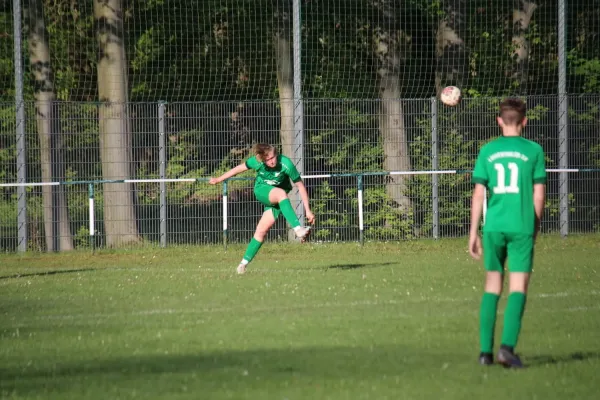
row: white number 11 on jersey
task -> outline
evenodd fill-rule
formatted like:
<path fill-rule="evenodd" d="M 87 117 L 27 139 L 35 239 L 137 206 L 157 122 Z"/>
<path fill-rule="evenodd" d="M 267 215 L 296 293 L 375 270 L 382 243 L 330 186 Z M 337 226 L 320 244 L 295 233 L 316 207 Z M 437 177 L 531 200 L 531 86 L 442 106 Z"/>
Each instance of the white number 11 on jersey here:
<path fill-rule="evenodd" d="M 497 173 L 497 186 L 492 189 L 495 194 L 519 193 L 518 180 L 518 175 L 519 171 L 518 166 L 516 163 L 511 162 L 507 164 L 510 171 L 509 186 L 505 186 L 505 169 L 503 165 L 499 163 L 494 164 L 494 168 L 496 169 Z"/>

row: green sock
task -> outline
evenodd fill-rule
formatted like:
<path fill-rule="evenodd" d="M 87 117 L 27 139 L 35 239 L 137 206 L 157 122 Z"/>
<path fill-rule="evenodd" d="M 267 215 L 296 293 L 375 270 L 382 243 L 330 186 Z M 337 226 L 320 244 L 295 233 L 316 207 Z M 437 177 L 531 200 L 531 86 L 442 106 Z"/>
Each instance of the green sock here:
<path fill-rule="evenodd" d="M 496 294 L 488 292 L 485 292 L 482 298 L 480 310 L 480 344 L 481 352 L 486 353 L 492 353 L 493 349 L 494 335 L 498 301 L 500 296 Z"/>
<path fill-rule="evenodd" d="M 284 217 L 289 224 L 293 228 L 300 226 L 300 223 L 291 204 L 290 200 L 286 198 L 282 201 L 279 204 L 280 209 Z"/>
<path fill-rule="evenodd" d="M 257 240 L 253 237 L 249 244 L 243 257 L 243 261 L 244 260 L 248 262 L 252 261 L 252 260 L 258 252 L 263 242 L 261 242 Z"/>
<path fill-rule="evenodd" d="M 503 334 L 502 337 L 502 345 L 508 346 L 512 348 L 516 347 L 521 327 L 521 323 L 526 303 L 526 294 L 521 292 L 511 292 L 508 297 L 507 305 L 505 310 Z"/>

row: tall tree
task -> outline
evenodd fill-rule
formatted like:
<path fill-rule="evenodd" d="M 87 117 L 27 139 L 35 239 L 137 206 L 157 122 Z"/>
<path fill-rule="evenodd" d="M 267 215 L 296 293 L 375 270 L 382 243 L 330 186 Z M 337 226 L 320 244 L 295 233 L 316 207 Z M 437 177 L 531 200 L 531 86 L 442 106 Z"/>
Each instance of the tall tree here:
<path fill-rule="evenodd" d="M 98 69 L 98 91 L 101 104 L 99 109 L 100 131 L 100 151 L 103 178 L 109 180 L 127 179 L 131 177 L 131 136 L 127 111 L 127 66 L 124 45 L 122 0 L 94 0 L 94 16 L 97 28 L 97 38 L 99 46 Z M 104 193 L 104 222 L 108 246 L 138 242 L 140 238 L 137 229 L 134 204 L 134 193 L 132 185 L 128 183 L 105 184 Z"/>
<path fill-rule="evenodd" d="M 443 8 L 442 12 L 442 16 L 439 20 L 436 35 L 436 93 L 439 95 L 445 86 L 452 85 L 463 87 L 465 83 L 467 62 L 465 41 L 462 36 L 465 31 L 465 22 L 466 0 L 443 0 L 441 4 Z"/>
<path fill-rule="evenodd" d="M 379 11 L 375 29 L 373 33 L 373 50 L 378 66 L 377 70 L 379 77 L 379 92 L 381 108 L 379 118 L 379 127 L 382 137 L 384 156 L 383 168 L 388 171 L 411 171 L 411 165 L 408 148 L 408 141 L 405 126 L 401 86 L 402 79 L 401 70 L 405 55 L 405 49 L 408 39 L 398 22 L 398 18 L 401 7 L 399 2 L 394 0 L 372 0 L 371 4 Z M 411 202 L 407 194 L 407 177 L 403 175 L 390 176 L 386 189 L 387 193 L 403 212 L 410 212 Z"/>
<path fill-rule="evenodd" d="M 276 61 L 277 80 L 281 112 L 280 132 L 283 154 L 293 159 L 294 153 L 294 111 L 293 70 L 291 48 L 291 26 L 292 22 L 291 5 L 289 0 L 276 0 L 275 16 L 276 26 L 274 37 L 274 42 Z"/>
<path fill-rule="evenodd" d="M 527 37 L 527 32 L 529 28 L 533 14 L 538 6 L 534 1 L 524 0 L 515 0 L 515 7 L 512 20 L 513 24 L 514 34 L 512 38 L 513 51 L 512 55 L 514 61 L 512 65 L 513 70 L 511 76 L 514 83 L 518 85 L 520 94 L 527 94 L 528 71 L 530 50 L 530 43 Z"/>
<path fill-rule="evenodd" d="M 59 118 L 54 105 L 55 95 L 50 56 L 49 40 L 44 18 L 44 8 L 41 0 L 30 0 L 28 12 L 29 18 L 29 32 L 28 36 L 29 56 L 32 72 L 36 114 L 36 120 L 40 146 L 40 157 L 42 180 L 48 182 L 64 179 L 65 175 L 64 163 L 62 157 L 62 143 L 60 130 L 58 122 Z M 49 251 L 74 249 L 64 186 L 58 186 L 42 186 L 42 198 L 44 227 L 46 246 Z"/>
<path fill-rule="evenodd" d="M 294 151 L 295 147 L 294 110 L 293 71 L 291 37 L 292 15 L 291 0 L 276 0 L 275 16 L 276 26 L 274 37 L 274 42 L 276 61 L 277 80 L 278 86 L 281 113 L 280 118 L 280 138 L 282 146 L 283 154 L 295 161 Z M 298 192 L 294 189 L 290 194 L 290 199 L 293 205 L 299 204 L 300 200 Z M 291 229 L 289 235 L 290 239 L 296 238 Z"/>

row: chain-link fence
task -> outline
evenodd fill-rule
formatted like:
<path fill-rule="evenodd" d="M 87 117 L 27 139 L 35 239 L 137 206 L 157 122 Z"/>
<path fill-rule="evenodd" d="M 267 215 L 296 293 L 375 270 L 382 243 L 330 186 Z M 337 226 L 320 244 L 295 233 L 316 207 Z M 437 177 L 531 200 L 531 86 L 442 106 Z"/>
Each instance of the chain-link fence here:
<path fill-rule="evenodd" d="M 248 241 L 262 209 L 253 197 L 251 173 L 220 186 L 209 186 L 207 179 L 245 160 L 253 143 L 272 142 L 295 161 L 308 187 L 317 220 L 313 240 L 400 240 L 409 238 L 461 236 L 467 232 L 471 171 L 479 146 L 499 133 L 494 120 L 500 96 L 523 96 L 529 105 L 529 122 L 525 134 L 543 145 L 550 175 L 544 232 L 598 232 L 598 171 L 600 167 L 599 66 L 600 6 L 592 0 L 441 0 L 437 1 L 346 0 L 313 1 L 291 0 L 131 0 L 83 1 L 17 0 L 0 2 L 0 248 L 7 250 L 48 250 L 141 243 L 159 245 Z M 447 108 L 435 100 L 446 85 L 460 86 L 464 99 L 458 107 Z M 287 229 L 282 219 L 270 235 L 287 241 Z M 291 197 L 302 217 L 296 192 Z"/>
<path fill-rule="evenodd" d="M 194 103 L 131 103 L 125 109 L 131 150 L 122 176 L 103 174 L 102 145 L 100 123 L 113 117 L 97 103 L 54 102 L 51 140 L 44 146 L 36 121 L 33 102 L 26 104 L 26 183 L 61 182 L 55 186 L 26 185 L 26 237 L 19 233 L 19 187 L 6 185 L 17 180 L 17 156 L 14 118 L 2 118 L 0 137 L 0 172 L 4 186 L 0 190 L 0 246 L 4 251 L 14 251 L 24 239 L 28 249 L 42 250 L 53 247 L 47 240 L 51 231 L 59 237 L 69 235 L 74 247 L 118 245 L 123 238 L 126 243 L 133 232 L 139 242 L 149 245 L 197 244 L 248 241 L 263 210 L 252 194 L 252 172 L 227 182 L 227 187 L 209 185 L 207 180 L 242 162 L 250 155 L 252 143 L 269 142 L 284 150 L 281 109 L 277 102 Z M 446 107 L 431 99 L 393 100 L 400 113 L 392 116 L 400 122 L 387 132 L 382 132 L 382 100 L 333 100 L 305 101 L 303 173 L 317 219 L 312 240 L 323 241 L 394 240 L 464 236 L 468 231 L 471 189 L 470 174 L 480 145 L 500 134 L 495 120 L 499 98 L 466 98 L 455 108 Z M 542 144 L 546 154 L 549 173 L 547 205 L 542 232 L 561 232 L 561 185 L 568 185 L 566 229 L 569 233 L 600 231 L 600 96 L 569 97 L 568 154 L 569 171 L 561 178 L 559 159 L 563 156 L 559 126 L 559 101 L 557 96 L 527 97 L 529 122 L 523 135 Z M 125 211 L 113 217 L 129 228 L 113 228 L 112 239 L 107 237 L 105 210 L 121 206 Z M 270 234 L 270 239 L 287 240 L 287 227 L 282 218 Z M 132 204 L 115 204 L 110 192 L 125 192 Z M 118 164 L 116 148 L 105 148 L 105 159 Z M 0 104 L 3 113 L 14 113 L 13 104 Z M 93 189 L 93 211 L 90 216 L 90 185 Z M 50 189 L 51 202 L 44 199 L 44 189 Z M 66 218 L 68 230 L 59 227 Z M 64 206 L 67 214 L 61 215 L 59 208 Z M 131 179 L 125 185 L 118 180 Z M 54 248 L 61 248 L 62 240 Z"/>

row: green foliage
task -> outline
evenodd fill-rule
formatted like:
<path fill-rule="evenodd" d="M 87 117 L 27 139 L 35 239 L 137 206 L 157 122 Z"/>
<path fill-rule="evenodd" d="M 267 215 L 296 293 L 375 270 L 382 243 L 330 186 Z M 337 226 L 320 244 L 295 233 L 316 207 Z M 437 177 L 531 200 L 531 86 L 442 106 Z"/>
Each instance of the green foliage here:
<path fill-rule="evenodd" d="M 568 57 L 574 76 L 580 79 L 583 85 L 582 89 L 584 93 L 600 93 L 600 58 L 595 58 L 589 59 L 580 56 L 576 50 L 572 50 L 569 54 Z"/>
<path fill-rule="evenodd" d="M 371 188 L 367 188 L 364 192 L 364 208 L 365 240 L 394 240 L 409 239 L 413 238 L 413 213 L 411 209 L 405 212 L 397 207 L 390 198 L 386 191 L 385 185 L 379 185 Z M 354 200 L 351 201 L 358 209 L 357 189 L 354 188 L 346 190 L 346 195 Z"/>
<path fill-rule="evenodd" d="M 560 199 L 557 195 L 553 197 L 547 197 L 545 204 L 545 214 L 551 218 L 559 217 L 560 207 Z M 576 204 L 575 197 L 573 193 L 569 193 L 567 197 L 568 211 L 570 213 L 574 213 L 576 209 L 575 209 L 574 205 Z"/>
<path fill-rule="evenodd" d="M 226 156 L 220 160 L 214 158 L 212 148 L 207 143 L 206 133 L 198 129 L 193 131 L 180 131 L 177 135 L 169 138 L 171 143 L 168 147 L 168 158 L 166 170 L 166 177 L 179 179 L 204 177 L 209 176 L 219 176 L 241 162 L 234 155 Z M 220 186 L 212 186 L 202 183 L 193 185 L 188 183 L 173 183 L 168 185 L 167 198 L 170 203 L 183 204 L 188 203 L 217 201 L 221 195 Z M 141 184 L 139 197 L 146 203 L 154 203 L 158 201 L 158 196 L 155 190 L 157 184 Z M 235 179 L 228 182 L 228 192 L 250 188 L 253 182 Z M 237 176 L 237 178 L 253 178 L 254 174 L 251 170 Z M 145 174 L 149 177 L 158 178 L 157 173 Z"/>
<path fill-rule="evenodd" d="M 129 69 L 129 100 L 136 102 L 206 100 L 210 102 L 230 101 L 226 112 L 240 107 L 235 103 L 278 98 L 274 44 L 276 2 L 245 0 L 224 3 L 217 0 L 194 2 L 183 0 L 132 0 L 124 2 L 125 46 Z M 305 172 L 310 173 L 344 173 L 382 170 L 385 155 L 379 127 L 379 62 L 374 53 L 374 33 L 395 26 L 381 15 L 378 1 L 303 1 L 302 6 L 302 71 L 305 106 Z M 471 170 L 479 147 L 498 133 L 492 118 L 500 96 L 511 94 L 555 94 L 558 81 L 556 18 L 557 7 L 545 3 L 536 10 L 524 38 L 530 42 L 527 89 L 512 77 L 515 27 L 510 23 L 515 3 L 475 0 L 466 2 L 468 10 L 461 35 L 468 48 L 468 79 L 463 91 L 466 101 L 458 108 L 450 110 L 440 107 L 438 118 L 438 169 Z M 91 1 L 43 0 L 49 38 L 54 84 L 59 107 L 58 118 L 63 141 L 67 180 L 99 179 L 101 175 L 96 66 L 98 49 Z M 179 104 L 167 111 L 167 178 L 218 176 L 248 156 L 245 146 L 260 139 L 277 137 L 269 107 L 246 112 L 256 124 L 239 130 L 249 135 L 241 140 L 231 118 L 212 118 L 221 113 L 204 104 L 188 114 L 176 114 Z M 435 34 L 440 18 L 447 14 L 446 2 L 409 0 L 402 3 L 401 32 L 394 32 L 409 41 L 402 55 L 402 97 L 423 98 L 434 94 Z M 432 176 L 419 174 L 408 181 L 408 193 L 414 204 L 413 210 L 402 215 L 389 200 L 384 179 L 373 179 L 365 190 L 365 232 L 369 238 L 399 238 L 430 234 L 432 227 Z M 600 53 L 597 45 L 599 13 L 590 2 L 579 2 L 570 6 L 567 14 L 568 92 L 596 94 L 600 91 Z M 11 8 L 0 8 L 0 96 L 0 116 L 0 182 L 15 182 L 16 174 L 13 37 Z M 600 116 L 596 98 L 569 98 L 569 164 L 577 168 L 600 168 Z M 356 178 L 321 183 L 311 194 L 319 214 L 328 216 L 322 230 L 317 232 L 321 239 L 337 239 L 356 229 Z M 156 103 L 148 103 L 148 111 L 140 111 L 144 105 L 136 104 L 132 113 L 133 151 L 136 178 L 158 178 Z M 441 231 L 461 232 L 468 218 L 469 174 L 438 176 Z M 555 101 L 529 96 L 527 135 L 545 146 L 548 166 L 556 166 L 557 145 Z M 430 109 L 426 106 L 420 115 L 406 111 L 412 167 L 416 170 L 432 170 Z M 218 201 L 222 192 L 218 185 L 168 183 L 168 203 L 190 206 Z M 28 180 L 39 181 L 41 174 L 34 108 L 28 103 L 26 128 Z M 597 175 L 587 175 L 585 185 L 573 181 L 570 205 L 581 220 L 587 217 L 578 213 L 597 200 L 592 196 L 600 190 Z M 146 206 L 159 204 L 158 184 L 136 184 L 138 204 Z M 69 188 L 69 211 L 84 221 L 88 202 L 84 192 Z M 23 46 L 25 97 L 31 101 L 33 90 L 27 50 L 28 20 L 24 17 Z M 230 194 L 250 191 L 252 180 L 227 182 Z M 74 232 L 83 232 L 85 223 L 73 222 Z M 5 202 L 15 193 L 15 189 L 3 189 Z M 100 189 L 97 195 L 97 213 L 102 213 Z M 38 200 L 32 200 L 33 214 L 38 213 Z"/>
<path fill-rule="evenodd" d="M 590 148 L 590 161 L 591 165 L 597 168 L 600 168 L 600 143 L 597 144 Z"/>
<path fill-rule="evenodd" d="M 472 188 L 469 182 L 470 174 L 446 174 L 438 175 L 438 197 L 440 214 L 439 221 L 442 230 L 454 231 L 464 229 L 469 213 L 468 199 L 470 198 Z M 473 167 L 475 160 L 469 151 L 475 146 L 472 141 L 464 142 L 461 135 L 452 131 L 448 136 L 440 141 L 439 160 L 439 170 L 469 170 Z M 415 208 L 421 212 L 418 218 L 421 224 L 421 234 L 425 236 L 430 235 L 433 224 L 432 175 L 417 175 L 411 179 L 409 186 L 409 193 L 416 203 Z M 418 154 L 426 152 L 431 148 L 430 138 L 426 140 L 422 137 L 418 137 L 411 145 L 411 149 Z M 432 166 L 421 163 L 428 159 L 423 157 L 416 163 L 421 169 L 430 170 Z"/>
<path fill-rule="evenodd" d="M 376 127 L 377 117 L 375 110 L 371 108 L 376 104 L 370 102 L 368 108 L 364 106 L 365 102 L 342 101 L 332 101 L 323 103 L 310 104 L 307 106 L 308 112 L 318 115 L 322 113 L 329 113 L 334 115 L 318 125 L 310 135 L 310 145 L 306 156 L 309 169 L 315 171 L 342 172 L 374 171 L 382 169 L 383 149 L 380 142 L 379 131 Z"/>
<path fill-rule="evenodd" d="M 11 31 L 13 28 L 13 17 L 10 6 L 6 9 L 0 8 L 0 102 L 10 101 L 14 102 L 15 90 L 14 92 L 15 82 L 14 78 L 15 74 L 14 69 L 14 39 Z"/>
<path fill-rule="evenodd" d="M 17 225 L 17 208 L 15 204 L 17 200 L 15 195 L 7 195 L 4 192 L 0 199 L 0 252 L 10 251 L 14 251 L 17 245 L 18 228 Z"/>
<path fill-rule="evenodd" d="M 79 249 L 83 248 L 87 248 L 91 247 L 91 245 L 90 232 L 88 228 L 84 226 L 81 226 L 76 232 L 73 238 L 75 247 Z"/>
<path fill-rule="evenodd" d="M 51 62 L 51 67 L 54 72 L 54 86 L 57 99 L 65 101 L 90 101 L 98 98 L 96 81 L 97 47 L 92 6 L 91 2 L 74 2 L 67 0 L 43 0 L 46 27 L 49 39 Z M 31 78 L 26 84 L 31 85 Z"/>
<path fill-rule="evenodd" d="M 312 134 L 307 158 L 310 170 L 325 173 L 354 173 L 382 171 L 384 153 L 377 123 L 376 103 L 333 101 L 311 106 L 316 108 L 310 111 L 318 115 L 326 110 L 336 116 L 329 119 Z M 357 178 L 354 176 L 348 179 L 336 180 L 335 187 L 328 181 L 321 183 L 311 196 L 317 215 L 324 216 L 319 218 L 319 228 L 316 233 L 317 238 L 330 240 L 356 238 L 350 231 L 357 232 L 358 205 L 357 200 Z M 381 179 L 375 179 L 376 183 L 364 189 L 365 239 L 384 239 L 395 240 L 412 237 L 413 215 L 411 210 L 405 212 L 398 209 L 386 191 L 386 182 Z"/>
<path fill-rule="evenodd" d="M 486 129 L 483 133 L 478 131 L 477 122 L 473 121 L 468 127 L 461 123 L 464 117 L 474 110 L 478 110 L 494 107 L 494 101 L 487 99 L 474 99 L 467 103 L 464 110 L 457 112 L 439 113 L 437 121 L 437 150 L 438 154 L 437 165 L 438 170 L 448 170 L 469 171 L 473 169 L 479 148 L 491 138 Z M 470 183 L 471 174 L 460 173 L 456 174 L 441 174 L 437 176 L 438 186 L 439 216 L 440 232 L 454 234 L 466 231 L 470 208 L 470 197 L 472 193 L 472 187 Z M 410 196 L 415 203 L 416 219 L 420 229 L 420 235 L 429 236 L 433 228 L 433 177 L 429 175 L 416 175 L 410 180 L 409 189 Z M 414 170 L 432 170 L 431 118 L 424 117 L 417 120 L 418 133 L 412 140 L 410 148 Z"/>
<path fill-rule="evenodd" d="M 16 147 L 16 135 L 14 135 L 15 127 L 15 113 L 16 113 L 14 104 L 0 104 L 0 181 L 5 182 L 10 182 L 16 180 L 16 169 L 10 167 L 16 164 L 16 155 L 15 151 Z"/>
<path fill-rule="evenodd" d="M 337 240 L 342 239 L 340 229 L 346 227 L 350 226 L 351 222 L 355 222 L 351 218 L 354 214 L 348 209 L 351 205 L 346 201 L 338 197 L 332 186 L 328 180 L 324 180 L 313 192 L 312 196 L 311 207 L 313 211 L 318 217 L 318 221 L 319 229 L 316 230 L 315 239 L 322 240 Z"/>
<path fill-rule="evenodd" d="M 129 67 L 131 100 L 213 100 L 273 99 L 277 92 L 276 65 L 273 37 L 277 29 L 276 2 L 247 0 L 238 0 L 226 4 L 216 1 L 191 2 L 184 0 L 131 0 L 123 2 L 124 40 Z M 378 98 L 378 64 L 373 55 L 374 31 L 386 28 L 379 1 L 354 1 L 344 6 L 339 0 L 327 2 L 306 2 L 302 4 L 303 89 L 305 98 Z M 527 87 L 522 89 L 512 76 L 515 27 L 509 22 L 514 12 L 515 3 L 472 0 L 459 17 L 465 21 L 460 35 L 469 50 L 467 63 L 469 79 L 463 91 L 469 95 L 544 94 L 555 93 L 557 84 L 557 8 L 555 2 L 540 5 L 534 13 L 524 37 L 530 44 Z M 49 37 L 55 88 L 58 100 L 93 101 L 97 99 L 96 65 L 98 56 L 92 3 L 66 0 L 43 0 L 45 20 Z M 434 94 L 435 55 L 435 34 L 439 21 L 449 12 L 444 1 L 404 1 L 398 13 L 403 35 L 411 40 L 403 56 L 403 95 L 424 97 Z M 598 33 L 598 12 L 590 2 L 578 2 L 567 9 L 567 40 L 569 60 L 568 76 L 570 93 L 597 93 L 600 54 L 595 44 Z M 14 92 L 12 13 L 9 6 L 0 10 L 0 79 L 1 84 L 0 100 L 13 101 Z M 24 18 L 23 55 L 27 61 L 28 19 Z M 32 93 L 31 80 L 26 76 L 26 93 Z M 29 66 L 25 61 L 25 70 L 29 75 Z M 24 4 L 24 17 L 28 14 Z"/>

